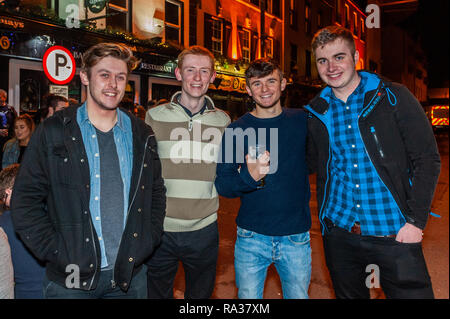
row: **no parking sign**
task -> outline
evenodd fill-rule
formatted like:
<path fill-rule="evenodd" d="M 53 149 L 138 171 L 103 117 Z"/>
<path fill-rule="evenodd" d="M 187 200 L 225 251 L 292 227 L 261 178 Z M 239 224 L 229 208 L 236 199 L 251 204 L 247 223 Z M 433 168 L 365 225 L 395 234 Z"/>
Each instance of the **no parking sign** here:
<path fill-rule="evenodd" d="M 44 71 L 49 80 L 56 84 L 66 84 L 70 82 L 75 74 L 76 67 L 74 58 L 68 49 L 61 46 L 51 46 L 45 53 L 43 59 L 43 65 Z"/>

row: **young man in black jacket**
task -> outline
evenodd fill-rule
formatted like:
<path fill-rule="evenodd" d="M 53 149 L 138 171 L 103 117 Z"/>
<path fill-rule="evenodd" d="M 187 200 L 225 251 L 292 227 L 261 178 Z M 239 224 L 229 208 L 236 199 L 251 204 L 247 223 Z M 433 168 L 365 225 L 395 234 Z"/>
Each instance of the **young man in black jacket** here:
<path fill-rule="evenodd" d="M 404 86 L 386 81 L 375 74 L 355 70 L 359 57 L 351 32 L 341 27 L 333 26 L 318 31 L 313 39 L 312 45 L 319 75 L 328 86 L 305 107 L 310 113 L 308 122 L 309 138 L 309 162 L 311 170 L 317 172 L 317 198 L 324 243 L 325 256 L 337 298 L 370 298 L 369 289 L 377 283 L 369 273 L 375 269 L 387 298 L 433 298 L 433 292 L 422 250 L 421 242 L 431 205 L 440 170 L 440 158 L 433 132 L 420 104 Z"/>
<path fill-rule="evenodd" d="M 15 184 L 12 200 L 12 217 L 15 228 L 23 241 L 38 258 L 46 261 L 46 277 L 44 281 L 44 297 L 49 298 L 147 298 L 146 273 L 143 264 L 160 241 L 165 210 L 165 189 L 161 173 L 161 165 L 156 150 L 156 142 L 152 129 L 143 122 L 127 112 L 119 109 L 118 105 L 124 95 L 129 73 L 134 69 L 138 62 L 129 48 L 119 44 L 100 43 L 90 48 L 83 56 L 80 75 L 82 83 L 87 86 L 87 101 L 78 107 L 69 107 L 47 119 L 38 127 L 30 142 Z"/>

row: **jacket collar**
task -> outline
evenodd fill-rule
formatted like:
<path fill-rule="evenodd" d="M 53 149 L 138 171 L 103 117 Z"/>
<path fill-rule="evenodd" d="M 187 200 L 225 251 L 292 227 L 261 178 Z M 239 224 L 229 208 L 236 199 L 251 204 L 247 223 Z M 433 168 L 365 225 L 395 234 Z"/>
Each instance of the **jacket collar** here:
<path fill-rule="evenodd" d="M 80 123 L 86 123 L 86 122 L 90 123 L 88 115 L 86 102 L 81 105 L 77 111 L 78 115 L 80 118 Z M 117 116 L 117 124 L 116 122 L 117 127 L 121 129 L 122 131 L 126 131 L 126 129 L 123 118 L 125 115 L 124 111 L 120 110 L 120 108 L 116 108 Z"/>
<path fill-rule="evenodd" d="M 388 80 L 373 72 L 367 71 L 357 71 L 358 73 L 365 81 L 363 90 L 366 97 L 365 100 L 371 97 L 378 88 L 383 87 L 390 87 L 392 82 Z M 309 104 L 306 108 L 310 108 L 319 113 L 324 114 L 329 109 L 330 99 L 332 95 L 332 91 L 331 87 L 327 86 L 317 95 L 311 100 Z"/>

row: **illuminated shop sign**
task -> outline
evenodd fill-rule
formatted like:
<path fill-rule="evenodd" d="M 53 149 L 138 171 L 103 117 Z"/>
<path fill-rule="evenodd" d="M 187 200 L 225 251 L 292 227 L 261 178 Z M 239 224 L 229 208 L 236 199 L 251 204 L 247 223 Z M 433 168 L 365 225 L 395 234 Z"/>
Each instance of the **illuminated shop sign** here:
<path fill-rule="evenodd" d="M 24 22 L 12 18 L 4 17 L 0 16 L 0 26 L 7 26 L 11 27 L 15 29 L 23 29 L 25 25 Z"/>

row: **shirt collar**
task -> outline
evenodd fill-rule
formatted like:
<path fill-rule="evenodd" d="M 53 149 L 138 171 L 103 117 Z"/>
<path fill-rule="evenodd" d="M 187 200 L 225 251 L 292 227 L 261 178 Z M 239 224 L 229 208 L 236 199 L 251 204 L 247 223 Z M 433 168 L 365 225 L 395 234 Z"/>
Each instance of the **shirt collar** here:
<path fill-rule="evenodd" d="M 84 124 L 87 123 L 91 125 L 93 125 L 92 124 L 89 119 L 87 111 L 86 102 L 84 102 L 81 107 L 80 107 L 78 112 L 79 116 L 79 120 L 80 124 Z M 126 131 L 125 125 L 123 117 L 126 116 L 123 111 L 118 108 L 116 109 L 117 113 L 117 122 L 115 125 L 123 131 Z"/>
<path fill-rule="evenodd" d="M 365 89 L 367 80 L 365 76 L 364 76 L 362 72 L 358 72 L 358 73 L 360 77 L 360 82 L 355 90 L 350 94 L 349 99 L 350 97 L 350 96 L 354 95 L 359 96 L 357 95 L 365 94 Z M 326 92 L 328 97 L 333 100 L 337 100 L 341 101 L 335 95 L 332 89 L 331 89 Z"/>

